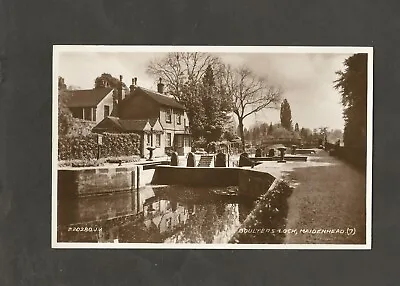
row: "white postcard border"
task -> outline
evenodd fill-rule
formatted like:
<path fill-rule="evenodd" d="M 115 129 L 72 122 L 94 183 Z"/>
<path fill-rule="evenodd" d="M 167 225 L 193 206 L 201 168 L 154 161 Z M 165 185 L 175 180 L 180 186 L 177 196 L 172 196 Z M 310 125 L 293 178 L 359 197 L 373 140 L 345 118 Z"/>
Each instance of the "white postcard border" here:
<path fill-rule="evenodd" d="M 57 249 L 286 249 L 309 250 L 368 250 L 372 249 L 372 163 L 373 141 L 373 47 L 333 47 L 281 46 L 146 46 L 142 45 L 134 46 L 76 45 L 53 45 L 53 83 L 52 128 L 52 202 L 51 225 L 51 247 Z M 57 242 L 57 196 L 58 140 L 58 93 L 57 82 L 59 61 L 59 54 L 63 52 L 95 52 L 126 53 L 139 52 L 154 53 L 177 52 L 196 52 L 227 53 L 275 53 L 286 54 L 301 53 L 338 54 L 367 53 L 368 57 L 367 78 L 367 159 L 366 182 L 366 244 L 176 244 L 154 243 L 75 243 Z"/>

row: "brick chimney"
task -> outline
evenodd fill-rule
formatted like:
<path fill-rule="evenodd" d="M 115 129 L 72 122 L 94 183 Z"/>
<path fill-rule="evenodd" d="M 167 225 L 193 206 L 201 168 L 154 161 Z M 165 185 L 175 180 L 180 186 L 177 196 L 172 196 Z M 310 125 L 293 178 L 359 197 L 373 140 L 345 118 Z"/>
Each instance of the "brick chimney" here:
<path fill-rule="evenodd" d="M 135 77 L 136 78 L 132 78 L 132 84 L 130 86 L 130 93 L 132 94 L 135 89 L 137 85 L 137 78 Z"/>
<path fill-rule="evenodd" d="M 164 84 L 162 83 L 162 79 L 160 76 L 159 81 L 159 83 L 157 85 L 157 89 L 158 93 L 159 93 L 163 94 L 164 92 Z"/>
<path fill-rule="evenodd" d="M 122 83 L 123 79 L 123 77 L 121 74 L 119 77 L 119 81 L 120 81 L 117 88 L 118 96 L 118 104 L 122 101 L 123 97 L 122 91 L 123 81 Z"/>
<path fill-rule="evenodd" d="M 119 104 L 118 95 L 119 97 L 118 92 L 118 90 L 117 89 L 113 89 L 113 93 L 112 98 L 113 96 L 113 102 L 112 111 L 110 115 L 116 117 L 120 116 L 119 115 L 118 104 Z"/>

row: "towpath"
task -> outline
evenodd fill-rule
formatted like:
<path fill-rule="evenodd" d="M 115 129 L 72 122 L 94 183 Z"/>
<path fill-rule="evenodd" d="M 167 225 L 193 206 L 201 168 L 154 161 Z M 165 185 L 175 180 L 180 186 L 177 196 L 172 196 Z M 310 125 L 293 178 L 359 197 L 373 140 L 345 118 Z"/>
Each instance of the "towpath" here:
<path fill-rule="evenodd" d="M 286 236 L 285 244 L 365 244 L 366 234 L 366 187 L 365 176 L 362 172 L 343 162 L 328 155 L 325 151 L 319 150 L 316 155 L 311 155 L 308 162 L 290 162 L 279 164 L 272 162 L 266 162 L 256 168 L 267 171 L 276 176 L 281 175 L 294 189 L 288 201 L 289 209 L 286 228 L 291 233 Z"/>

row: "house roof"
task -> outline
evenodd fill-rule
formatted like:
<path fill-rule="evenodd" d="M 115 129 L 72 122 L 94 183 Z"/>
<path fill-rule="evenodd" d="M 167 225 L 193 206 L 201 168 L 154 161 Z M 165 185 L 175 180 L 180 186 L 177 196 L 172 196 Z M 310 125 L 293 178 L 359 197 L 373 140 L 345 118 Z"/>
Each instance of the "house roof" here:
<path fill-rule="evenodd" d="M 137 87 L 135 91 L 136 92 L 140 92 L 147 95 L 148 96 L 152 99 L 157 102 L 161 105 L 172 107 L 180 109 L 185 109 L 185 107 L 173 98 L 167 96 L 151 90 L 141 87 Z"/>
<path fill-rule="evenodd" d="M 121 131 L 142 131 L 150 128 L 150 126 L 147 126 L 148 128 L 146 128 L 146 124 L 147 125 L 149 125 L 148 120 L 139 120 L 125 119 L 121 119 L 114 117 L 109 117 L 109 119 L 115 123 L 119 128 L 120 126 Z"/>
<path fill-rule="evenodd" d="M 150 124 L 153 129 L 153 131 L 164 131 L 164 129 L 160 122 L 158 118 L 150 118 L 149 121 Z"/>
<path fill-rule="evenodd" d="M 158 119 L 140 120 L 136 119 L 122 119 L 115 117 L 109 116 L 104 119 L 96 125 L 93 129 L 94 132 L 108 131 L 115 128 L 116 129 L 121 132 L 129 132 L 146 131 L 150 131 L 152 127 L 154 127 L 158 120 Z M 153 131 L 159 131 L 158 129 Z"/>
<path fill-rule="evenodd" d="M 67 97 L 66 103 L 67 107 L 96 107 L 104 98 L 106 96 L 114 89 L 111 88 L 93 88 L 95 89 L 83 90 L 76 90 L 66 93 Z"/>

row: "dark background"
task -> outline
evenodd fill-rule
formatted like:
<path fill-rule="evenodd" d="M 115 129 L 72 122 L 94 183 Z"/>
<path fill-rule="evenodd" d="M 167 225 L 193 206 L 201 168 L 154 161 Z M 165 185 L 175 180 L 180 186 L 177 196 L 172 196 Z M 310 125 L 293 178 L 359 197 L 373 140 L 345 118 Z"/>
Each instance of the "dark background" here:
<path fill-rule="evenodd" d="M 253 1 L 230 1 L 148 0 L 144 1 L 54 0 L 0 0 L 0 57 L 1 61 L 0 122 L 0 285 L 288 285 L 398 285 L 399 271 L 399 206 L 400 200 L 396 161 L 399 138 L 398 101 L 400 73 L 398 51 L 400 24 L 395 1 L 343 1 Z M 50 245 L 51 223 L 51 166 L 52 44 L 108 44 L 129 45 L 136 44 L 197 45 L 267 45 L 374 46 L 374 145 L 373 208 L 373 251 L 220 250 L 53 250 Z"/>

